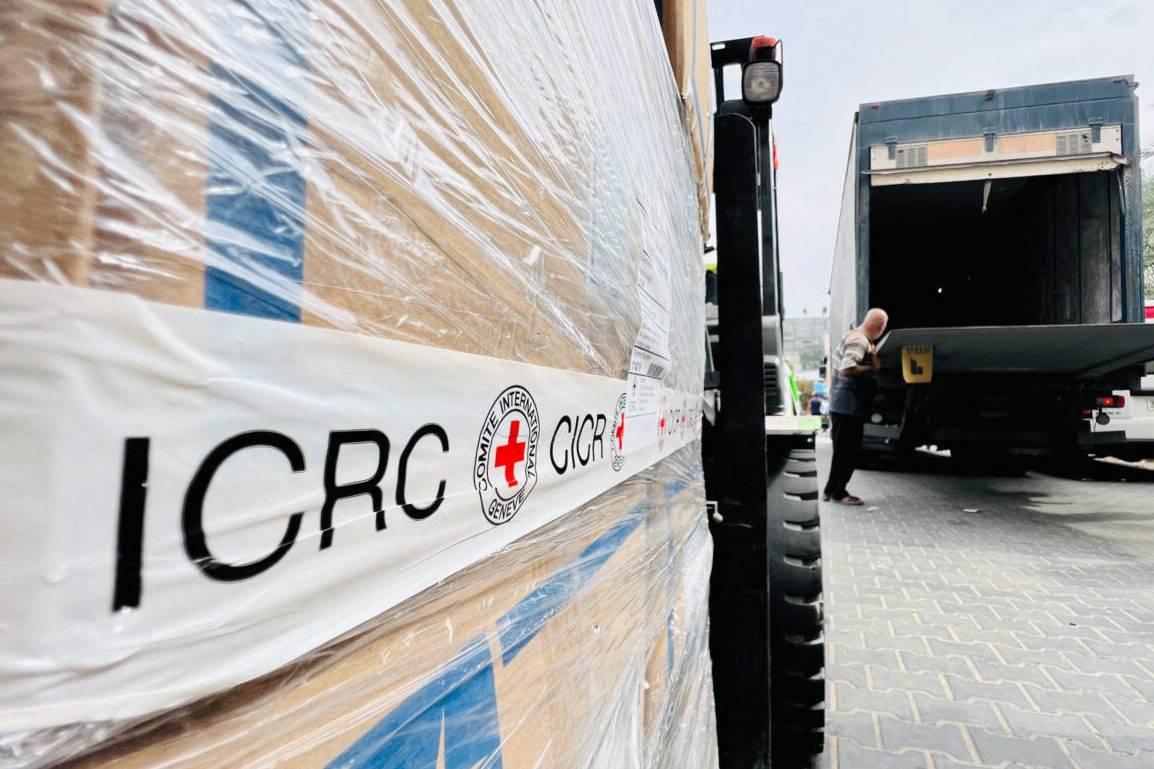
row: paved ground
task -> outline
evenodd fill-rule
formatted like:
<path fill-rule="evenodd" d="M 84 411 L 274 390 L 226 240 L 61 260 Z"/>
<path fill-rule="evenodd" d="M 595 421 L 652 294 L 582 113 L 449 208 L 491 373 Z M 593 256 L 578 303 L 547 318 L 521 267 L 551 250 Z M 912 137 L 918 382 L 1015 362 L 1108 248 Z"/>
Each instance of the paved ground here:
<path fill-rule="evenodd" d="M 1032 473 L 1017 477 L 975 477 L 957 473 L 947 458 L 926 456 L 917 467 L 898 472 L 862 472 L 850 486 L 874 509 L 823 505 L 829 732 L 826 759 L 830 769 L 1013 767 L 1100 769 L 1154 767 L 1154 483 L 1144 471 L 1098 467 L 1094 481 Z M 818 443 L 823 467 L 828 463 L 829 443 Z"/>

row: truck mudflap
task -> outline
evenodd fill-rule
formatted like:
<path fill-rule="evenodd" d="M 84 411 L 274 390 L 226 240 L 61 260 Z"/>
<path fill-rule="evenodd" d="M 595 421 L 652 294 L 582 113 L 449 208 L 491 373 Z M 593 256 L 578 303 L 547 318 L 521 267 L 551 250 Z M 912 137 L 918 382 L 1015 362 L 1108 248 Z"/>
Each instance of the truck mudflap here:
<path fill-rule="evenodd" d="M 934 375 L 987 373 L 1010 374 L 1049 374 L 1089 379 L 1105 375 L 1154 358 L 1154 324 L 1120 323 L 1111 324 L 918 328 L 893 330 L 878 344 L 884 369 L 901 369 L 903 348 L 932 347 Z"/>

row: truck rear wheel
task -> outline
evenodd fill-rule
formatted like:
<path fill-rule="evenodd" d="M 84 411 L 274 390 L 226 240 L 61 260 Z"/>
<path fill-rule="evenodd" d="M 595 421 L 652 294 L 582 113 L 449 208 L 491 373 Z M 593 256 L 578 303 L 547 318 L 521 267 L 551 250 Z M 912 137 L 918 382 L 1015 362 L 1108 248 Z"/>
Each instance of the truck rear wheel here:
<path fill-rule="evenodd" d="M 817 766 L 817 758 L 823 750 L 825 683 L 820 524 L 818 505 L 818 476 L 815 452 L 806 448 L 788 451 L 781 468 L 769 487 L 769 533 L 767 546 L 769 587 L 771 738 L 772 765 L 777 769 L 807 768 Z"/>

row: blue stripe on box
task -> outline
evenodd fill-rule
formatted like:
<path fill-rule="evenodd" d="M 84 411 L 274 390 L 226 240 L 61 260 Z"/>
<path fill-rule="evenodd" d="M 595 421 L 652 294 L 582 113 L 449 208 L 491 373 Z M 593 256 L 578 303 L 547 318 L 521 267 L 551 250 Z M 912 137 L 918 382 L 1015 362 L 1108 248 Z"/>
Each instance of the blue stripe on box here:
<path fill-rule="evenodd" d="M 487 640 L 483 635 L 470 641 L 437 677 L 410 696 L 326 767 L 332 769 L 503 769 L 493 663 Z M 611 557 L 646 517 L 648 503 L 637 506 L 611 529 L 587 546 L 576 559 L 564 567 L 497 622 L 503 664 L 507 665 L 592 577 Z"/>
<path fill-rule="evenodd" d="M 486 640 L 483 636 L 470 642 L 434 680 L 412 695 L 328 765 L 328 769 L 462 769 L 502 769 L 501 744 L 492 660 Z"/>
<path fill-rule="evenodd" d="M 232 313 L 300 322 L 299 294 L 303 274 L 306 183 L 303 174 L 302 136 L 307 122 L 291 105 L 237 73 L 213 63 L 212 72 L 220 91 L 210 96 L 213 115 L 210 125 L 210 144 L 205 199 L 208 227 L 207 247 L 229 263 L 228 267 L 208 265 L 205 275 L 205 307 Z M 300 63 L 292 48 L 278 39 L 269 55 L 284 60 L 285 67 Z"/>
<path fill-rule="evenodd" d="M 327 769 L 503 769 L 493 658 L 485 635 L 472 639 L 438 676 L 411 695 L 327 766 Z M 594 576 L 648 516 L 648 502 L 637 505 L 610 529 L 584 548 L 577 558 L 558 571 L 496 622 L 502 662 L 506 667 Z M 672 610 L 667 620 L 667 671 L 674 665 Z M 664 485 L 667 500 L 691 483 L 684 479 Z"/>
<path fill-rule="evenodd" d="M 507 666 L 534 637 L 549 620 L 563 610 L 571 597 L 577 593 L 624 542 L 648 514 L 649 503 L 643 503 L 630 511 L 625 518 L 583 550 L 576 560 L 564 567 L 497 621 L 497 629 L 502 651 L 502 664 Z M 693 478 L 682 478 L 664 486 L 666 502 L 692 483 Z M 669 636 L 672 643 L 673 629 L 670 621 Z M 668 658 L 672 665 L 672 645 Z"/>
<path fill-rule="evenodd" d="M 502 652 L 502 664 L 508 666 L 549 620 L 560 612 L 574 595 L 582 589 L 644 519 L 649 504 L 642 504 L 630 511 L 625 518 L 585 548 L 575 560 L 557 572 L 496 622 Z"/>

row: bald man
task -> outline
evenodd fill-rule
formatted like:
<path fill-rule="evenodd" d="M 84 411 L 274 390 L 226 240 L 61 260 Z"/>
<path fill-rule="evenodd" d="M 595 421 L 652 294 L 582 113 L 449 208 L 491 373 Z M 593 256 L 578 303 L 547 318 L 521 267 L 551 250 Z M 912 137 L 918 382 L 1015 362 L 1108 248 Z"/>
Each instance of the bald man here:
<path fill-rule="evenodd" d="M 834 370 L 830 408 L 833 449 L 833 459 L 823 498 L 844 505 L 859 506 L 863 504 L 861 499 L 848 493 L 847 486 L 857 466 L 865 422 L 871 400 L 872 388 L 871 376 L 880 368 L 880 360 L 875 344 L 884 333 L 888 323 L 888 317 L 884 310 L 873 308 L 868 311 L 861 325 L 847 333 L 841 341 L 832 361 Z"/>

